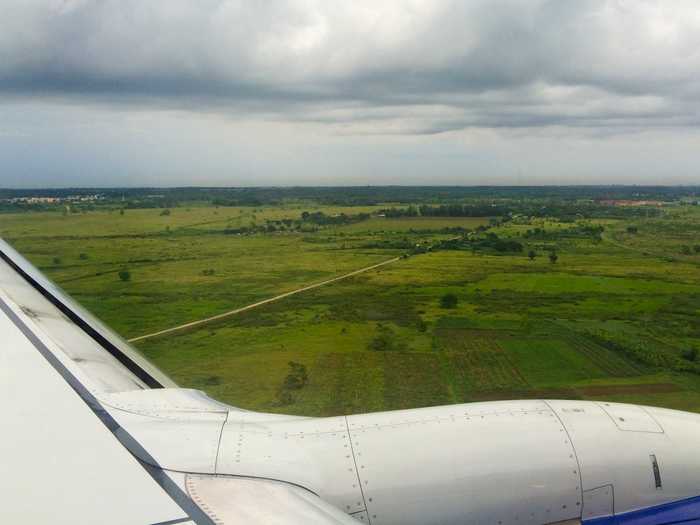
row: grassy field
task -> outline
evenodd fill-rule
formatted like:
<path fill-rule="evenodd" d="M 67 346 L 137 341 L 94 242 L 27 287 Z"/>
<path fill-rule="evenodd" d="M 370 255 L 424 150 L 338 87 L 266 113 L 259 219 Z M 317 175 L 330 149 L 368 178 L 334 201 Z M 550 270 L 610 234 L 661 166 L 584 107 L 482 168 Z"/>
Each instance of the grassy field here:
<path fill-rule="evenodd" d="M 554 219 L 523 219 L 490 226 L 489 231 L 524 244 L 524 252 L 499 254 L 465 249 L 437 249 L 406 257 L 391 265 L 196 329 L 139 342 L 137 347 L 182 386 L 201 389 L 221 400 L 242 408 L 310 415 L 327 415 L 518 397 L 582 398 L 645 403 L 700 412 L 700 363 L 692 354 L 700 350 L 700 253 L 692 250 L 700 241 L 700 209 L 688 206 L 671 209 L 659 217 L 630 220 L 594 219 L 577 226 Z M 298 205 L 235 208 L 195 205 L 163 215 L 161 210 L 94 211 L 82 214 L 26 213 L 0 215 L 0 234 L 84 305 L 128 338 L 222 312 L 407 253 L 406 246 L 424 245 L 455 236 L 445 229 L 462 228 L 471 231 L 489 225 L 489 218 L 372 218 L 346 225 L 321 227 L 316 230 L 230 235 L 224 229 L 272 220 L 297 219 L 304 210 L 336 214 L 376 213 L 381 207 L 315 207 Z M 304 365 L 302 388 L 289 388 L 289 378 L 300 370 L 289 363 Z M 457 305 L 445 309 L 440 302 L 447 293 L 456 295 Z M 599 225 L 605 229 L 601 235 L 586 232 Z M 559 255 L 555 264 L 547 256 L 552 249 Z M 118 277 L 125 269 L 131 274 L 126 282 Z"/>

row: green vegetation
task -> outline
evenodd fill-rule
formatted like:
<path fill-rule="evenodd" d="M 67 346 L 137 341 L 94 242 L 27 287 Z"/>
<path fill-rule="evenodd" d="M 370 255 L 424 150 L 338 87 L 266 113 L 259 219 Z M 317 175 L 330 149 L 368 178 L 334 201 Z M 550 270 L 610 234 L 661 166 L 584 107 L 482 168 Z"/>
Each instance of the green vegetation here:
<path fill-rule="evenodd" d="M 456 308 L 458 303 L 458 297 L 453 293 L 447 293 L 440 298 L 440 307 L 447 309 Z"/>
<path fill-rule="evenodd" d="M 607 399 L 700 411 L 700 210 L 693 189 L 624 189 L 532 189 L 303 188 L 299 189 L 201 190 L 201 196 L 190 190 L 112 190 L 103 201 L 58 206 L 12 203 L 0 217 L 0 233 L 52 279 L 126 338 L 134 337 L 226 311 L 397 257 L 391 264 L 193 329 L 137 342 L 137 347 L 182 386 L 201 389 L 226 402 L 243 408 L 308 415 L 325 415 L 518 397 Z M 665 201 L 666 205 L 618 205 L 607 200 L 636 199 Z"/>
<path fill-rule="evenodd" d="M 288 405 L 294 402 L 293 392 L 300 390 L 308 383 L 308 376 L 306 366 L 300 363 L 290 361 L 288 364 L 290 369 L 281 386 L 278 393 L 279 401 L 281 405 Z"/>

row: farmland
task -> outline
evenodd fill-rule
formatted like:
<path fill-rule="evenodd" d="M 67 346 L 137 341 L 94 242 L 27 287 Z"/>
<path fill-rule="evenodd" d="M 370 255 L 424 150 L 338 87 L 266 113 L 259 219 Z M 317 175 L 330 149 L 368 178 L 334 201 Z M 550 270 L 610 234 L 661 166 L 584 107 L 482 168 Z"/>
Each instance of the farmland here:
<path fill-rule="evenodd" d="M 559 212 L 544 216 L 519 214 L 472 217 L 430 216 L 385 216 L 387 207 L 405 208 L 404 203 L 340 205 L 307 200 L 227 207 L 196 200 L 168 208 L 126 209 L 107 205 L 73 214 L 49 210 L 0 213 L 0 233 L 52 279 L 123 336 L 131 338 L 229 310 L 399 256 L 399 260 L 378 269 L 190 330 L 139 341 L 136 347 L 182 386 L 204 390 L 214 397 L 241 408 L 309 415 L 329 415 L 516 397 L 605 399 L 700 411 L 700 250 L 700 206 L 679 203 L 654 213 L 617 213 L 606 209 L 585 218 Z M 304 378 L 294 383 L 288 379 L 302 369 Z M 498 211 L 509 201 L 500 197 Z"/>

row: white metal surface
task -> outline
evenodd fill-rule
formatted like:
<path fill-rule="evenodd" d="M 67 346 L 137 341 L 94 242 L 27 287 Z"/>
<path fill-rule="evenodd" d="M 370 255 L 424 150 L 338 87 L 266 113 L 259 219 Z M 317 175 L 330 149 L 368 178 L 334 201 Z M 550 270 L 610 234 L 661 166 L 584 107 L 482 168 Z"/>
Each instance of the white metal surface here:
<path fill-rule="evenodd" d="M 187 475 L 187 491 L 193 499 L 206 507 L 216 523 L 231 524 L 300 525 L 358 525 L 358 521 L 325 502 L 307 490 L 289 484 L 267 480 L 233 477 Z"/>
<path fill-rule="evenodd" d="M 582 519 L 586 520 L 601 517 L 614 515 L 614 489 L 612 485 L 606 485 L 597 488 L 584 491 L 583 496 L 583 506 Z"/>
<path fill-rule="evenodd" d="M 345 417 L 321 418 L 290 418 L 251 413 L 230 414 L 222 434 L 218 462 L 217 473 L 282 480 L 307 488 L 317 494 L 323 499 L 349 513 L 359 512 L 365 509 L 347 429 Z"/>
<path fill-rule="evenodd" d="M 149 454 L 145 455 L 136 450 L 131 451 L 142 460 L 165 469 L 189 472 L 211 474 L 215 473 L 221 430 L 226 418 L 226 414 L 191 414 L 187 417 L 146 416 L 113 409 L 108 411 L 124 430 L 137 438 L 139 443 Z"/>
<path fill-rule="evenodd" d="M 643 407 L 634 405 L 614 403 L 599 403 L 598 405 L 613 421 L 619 430 L 633 432 L 663 433 L 663 429 Z"/>
<path fill-rule="evenodd" d="M 0 434 L 0 523 L 57 524 L 95 523 L 120 525 L 154 523 L 187 517 L 184 513 L 126 450 L 10 319 L 0 310 L 0 333 L 2 337 L 0 357 L 0 413 L 2 417 L 2 430 Z M 32 321 L 17 308 L 14 312 L 30 325 Z M 0 301 L 10 302 L 1 292 Z"/>
<path fill-rule="evenodd" d="M 615 513 L 619 513 L 695 496 L 700 492 L 700 455 L 697 450 L 700 439 L 700 416 L 676 411 L 607 403 L 597 403 L 578 401 L 553 401 L 549 403 L 563 421 L 571 436 L 580 464 L 584 491 L 607 485 L 614 486 Z M 622 430 L 610 414 L 638 414 L 645 430 Z M 651 459 L 652 454 L 656 455 L 660 468 L 662 487 L 656 488 Z M 641 411 L 655 422 L 652 426 L 645 417 L 639 415 Z"/>
<path fill-rule="evenodd" d="M 149 462 L 154 458 L 158 467 L 179 471 L 213 474 L 215 469 L 222 427 L 228 416 L 228 409 L 197 391 L 184 389 L 158 389 L 156 390 L 143 390 L 98 396 L 102 404 L 116 421 L 132 436 L 138 436 L 139 444 L 149 454 L 145 457 L 140 449 L 131 452 L 144 461 Z"/>
<path fill-rule="evenodd" d="M 550 523 L 579 517 L 581 506 L 580 478 L 573 448 L 561 423 L 545 403 L 536 401 L 480 403 L 347 417 L 369 517 L 372 524 L 462 524 L 467 516 L 469 523 L 480 524 Z"/>

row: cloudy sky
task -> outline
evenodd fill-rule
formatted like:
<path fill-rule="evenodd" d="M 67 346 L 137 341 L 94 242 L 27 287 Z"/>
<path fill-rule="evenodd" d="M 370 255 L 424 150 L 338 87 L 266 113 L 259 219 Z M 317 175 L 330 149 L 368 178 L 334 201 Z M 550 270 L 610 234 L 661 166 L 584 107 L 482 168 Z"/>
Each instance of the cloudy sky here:
<path fill-rule="evenodd" d="M 427 184 L 491 184 L 700 183 L 700 1 L 689 0 L 0 0 L 0 187 L 156 185 Z"/>

